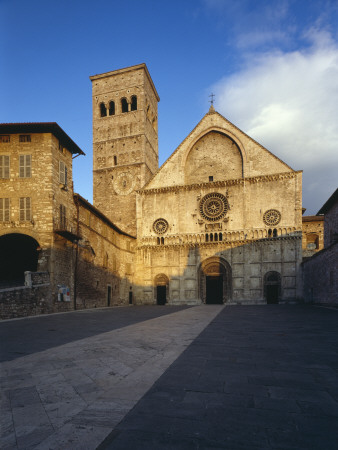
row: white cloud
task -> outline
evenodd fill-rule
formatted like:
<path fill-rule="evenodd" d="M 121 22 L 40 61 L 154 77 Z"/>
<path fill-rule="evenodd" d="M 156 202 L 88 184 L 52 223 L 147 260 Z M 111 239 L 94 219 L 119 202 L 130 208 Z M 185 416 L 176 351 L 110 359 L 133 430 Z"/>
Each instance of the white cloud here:
<path fill-rule="evenodd" d="M 216 107 L 218 111 L 275 154 L 296 170 L 304 169 L 303 198 L 304 207 L 308 208 L 307 213 L 314 214 L 338 186 L 338 44 L 328 33 L 310 29 L 306 36 L 310 44 L 305 49 L 292 52 L 274 52 L 247 55 L 245 67 L 241 71 L 221 80 L 214 88 L 216 95 Z"/>

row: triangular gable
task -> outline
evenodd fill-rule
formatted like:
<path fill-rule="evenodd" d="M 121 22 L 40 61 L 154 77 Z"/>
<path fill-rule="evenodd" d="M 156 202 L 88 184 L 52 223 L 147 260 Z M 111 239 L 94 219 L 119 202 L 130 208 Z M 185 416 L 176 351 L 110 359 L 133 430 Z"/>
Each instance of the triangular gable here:
<path fill-rule="evenodd" d="M 221 171 L 225 178 L 234 178 L 262 176 L 288 172 L 294 172 L 293 169 L 213 109 L 209 111 L 157 171 L 143 189 L 151 189 L 195 183 L 189 174 L 189 169 L 198 180 L 198 174 L 204 164 L 206 168 L 199 182 L 205 182 L 209 164 L 211 174 L 217 158 L 217 165 L 223 164 L 228 168 L 231 164 L 234 166 L 229 174 Z M 219 148 L 215 151 L 214 162 L 212 159 L 213 141 Z M 241 170 L 237 167 L 239 163 L 243 164 Z M 198 159 L 201 161 L 195 161 L 195 154 Z M 196 162 L 196 169 L 192 163 Z M 224 138 L 223 144 L 220 136 Z"/>

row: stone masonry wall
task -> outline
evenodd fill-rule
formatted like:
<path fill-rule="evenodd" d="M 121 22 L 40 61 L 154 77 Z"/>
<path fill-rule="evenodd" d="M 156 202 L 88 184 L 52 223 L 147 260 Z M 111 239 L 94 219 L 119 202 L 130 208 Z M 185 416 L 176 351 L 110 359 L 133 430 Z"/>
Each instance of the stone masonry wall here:
<path fill-rule="evenodd" d="M 22 287 L 9 289 L 0 291 L 0 319 L 2 320 L 36 315 L 70 311 L 72 307 L 71 303 L 67 302 L 51 302 L 52 294 L 50 286 L 37 286 L 39 285 L 31 287 Z"/>
<path fill-rule="evenodd" d="M 86 202 L 77 197 L 79 205 L 79 233 L 81 237 L 78 250 L 78 260 L 76 272 L 77 296 L 77 307 L 82 308 L 129 304 L 129 292 L 133 291 L 134 260 L 136 240 L 130 236 L 122 233 L 104 216 Z M 110 305 L 108 303 L 108 288 L 111 294 Z"/>
<path fill-rule="evenodd" d="M 199 268 L 201 263 L 211 258 L 221 258 L 228 263 L 231 271 L 230 289 L 224 294 L 227 299 L 225 303 L 240 304 L 263 304 L 267 302 L 264 296 L 264 276 L 270 271 L 277 271 L 281 276 L 281 295 L 280 300 L 286 302 L 299 300 L 301 296 L 301 282 L 300 265 L 302 256 L 301 251 L 301 237 L 300 232 L 297 236 L 281 238 L 263 239 L 253 242 L 246 242 L 240 241 L 203 244 L 189 243 L 165 246 L 147 246 L 138 249 L 136 270 L 137 276 L 135 280 L 136 288 L 136 302 L 141 304 L 146 303 L 156 303 L 155 286 L 155 278 L 162 273 L 169 279 L 168 304 L 198 304 L 202 302 Z M 144 275 L 142 280 L 140 274 Z"/>
<path fill-rule="evenodd" d="M 136 198 L 135 191 L 143 187 L 158 167 L 157 112 L 157 96 L 144 64 L 91 77 L 93 96 L 93 191 L 94 205 L 121 229 L 130 234 L 136 236 Z M 123 111 L 121 102 L 123 98 L 128 103 L 128 111 Z M 137 107 L 132 110 L 131 105 L 132 99 L 137 96 Z M 113 101 L 115 105 L 115 111 L 108 110 Z M 106 108 L 106 114 L 102 114 L 102 107 Z"/>
<path fill-rule="evenodd" d="M 324 225 L 325 229 L 325 236 L 324 241 L 325 247 L 327 247 L 333 243 L 333 241 L 338 239 L 338 202 L 336 202 L 329 210 L 325 215 L 324 217 L 325 223 Z"/>
<path fill-rule="evenodd" d="M 337 304 L 338 306 L 338 241 L 317 253 L 302 264 L 303 274 L 303 294 L 306 302 L 316 303 Z"/>

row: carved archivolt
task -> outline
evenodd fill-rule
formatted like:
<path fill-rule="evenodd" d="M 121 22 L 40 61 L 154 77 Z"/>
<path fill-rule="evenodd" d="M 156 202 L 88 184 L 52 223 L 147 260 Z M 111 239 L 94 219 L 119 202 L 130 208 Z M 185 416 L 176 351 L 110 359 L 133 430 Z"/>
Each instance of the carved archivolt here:
<path fill-rule="evenodd" d="M 168 223 L 165 219 L 162 218 L 156 219 L 153 224 L 153 228 L 154 232 L 161 235 L 162 234 L 166 233 L 168 229 Z"/>
<path fill-rule="evenodd" d="M 165 274 L 161 273 L 161 274 L 156 275 L 154 282 L 155 286 L 165 286 L 169 284 L 169 280 L 167 276 Z"/>
<path fill-rule="evenodd" d="M 264 213 L 263 218 L 264 223 L 269 226 L 277 226 L 281 219 L 281 214 L 278 210 L 274 209 L 269 209 L 271 210 L 268 210 Z"/>
<path fill-rule="evenodd" d="M 226 214 L 228 209 L 228 203 L 226 198 L 223 194 L 217 193 L 209 193 L 202 198 L 200 202 L 199 208 L 201 216 L 207 220 L 212 222 L 221 220 Z"/>

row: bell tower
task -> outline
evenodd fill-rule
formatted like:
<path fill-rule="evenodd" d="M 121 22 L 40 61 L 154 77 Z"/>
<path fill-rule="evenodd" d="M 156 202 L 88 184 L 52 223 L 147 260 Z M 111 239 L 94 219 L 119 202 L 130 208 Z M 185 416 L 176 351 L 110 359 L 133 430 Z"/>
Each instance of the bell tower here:
<path fill-rule="evenodd" d="M 105 73 L 89 77 L 92 82 L 93 110 L 93 204 L 122 230 L 136 236 L 136 191 L 144 186 L 158 168 L 158 124 L 157 120 L 159 96 L 145 64 L 138 65 Z"/>

